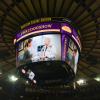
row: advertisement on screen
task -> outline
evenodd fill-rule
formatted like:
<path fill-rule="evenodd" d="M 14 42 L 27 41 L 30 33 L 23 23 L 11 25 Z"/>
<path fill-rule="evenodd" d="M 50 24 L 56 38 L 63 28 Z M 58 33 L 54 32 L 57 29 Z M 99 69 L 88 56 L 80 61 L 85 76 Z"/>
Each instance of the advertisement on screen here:
<path fill-rule="evenodd" d="M 22 42 L 19 43 L 18 48 L 18 59 L 17 57 L 18 66 L 28 63 L 34 62 L 45 61 L 60 60 L 61 60 L 61 38 L 60 34 L 48 34 L 46 35 L 42 35 L 34 37 L 27 39 Z"/>
<path fill-rule="evenodd" d="M 71 67 L 74 71 L 76 74 L 78 60 L 79 55 L 78 50 L 74 42 L 70 39 L 69 38 L 68 47 L 68 48 L 65 61 L 67 62 L 67 64 L 71 66 Z"/>
<path fill-rule="evenodd" d="M 31 35 L 38 35 L 39 33 L 46 32 L 60 32 L 60 23 L 44 22 L 46 23 L 41 23 L 29 26 L 24 29 L 20 31 L 19 30 L 19 34 L 18 32 L 16 36 L 17 42 Z"/>
<path fill-rule="evenodd" d="M 61 33 L 69 35 L 72 39 L 73 38 L 74 41 L 76 42 L 80 49 L 81 51 L 81 43 L 79 38 L 78 33 L 72 26 L 66 23 L 61 23 Z"/>
<path fill-rule="evenodd" d="M 69 38 L 67 34 L 66 36 L 66 34 L 62 32 L 62 61 L 65 61 L 74 71 L 76 74 L 78 60 L 79 54 L 78 50 L 75 44 L 72 40 L 72 39 Z"/>
<path fill-rule="evenodd" d="M 61 41 L 62 39 L 61 43 L 62 41 L 61 45 L 62 43 L 62 60 L 65 61 L 68 49 L 68 47 L 69 37 L 65 34 L 62 33 Z"/>

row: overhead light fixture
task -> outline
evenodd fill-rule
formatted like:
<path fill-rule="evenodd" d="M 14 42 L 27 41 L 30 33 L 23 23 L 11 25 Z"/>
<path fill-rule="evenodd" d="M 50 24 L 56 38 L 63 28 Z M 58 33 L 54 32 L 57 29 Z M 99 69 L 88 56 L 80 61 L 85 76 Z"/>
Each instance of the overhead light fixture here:
<path fill-rule="evenodd" d="M 2 75 L 2 71 L 0 69 L 0 75 Z"/>
<path fill-rule="evenodd" d="M 9 77 L 10 80 L 14 82 L 18 80 L 19 79 L 15 76 L 13 75 Z"/>
<path fill-rule="evenodd" d="M 25 96 L 20 96 L 20 98 L 23 98 Z"/>
<path fill-rule="evenodd" d="M 36 80 L 33 80 L 33 83 L 36 84 L 37 83 Z"/>
<path fill-rule="evenodd" d="M 0 75 L 2 75 L 2 72 L 0 72 Z"/>
<path fill-rule="evenodd" d="M 76 81 L 77 84 L 81 86 L 84 85 L 86 85 L 87 84 L 85 79 L 78 79 L 80 80 Z"/>
<path fill-rule="evenodd" d="M 2 87 L 0 85 L 0 90 L 2 90 Z"/>
<path fill-rule="evenodd" d="M 76 84 L 77 83 L 73 82 L 73 88 L 76 89 Z"/>
<path fill-rule="evenodd" d="M 100 82 L 100 77 L 96 77 L 96 78 L 93 79 L 99 82 Z"/>
<path fill-rule="evenodd" d="M 27 84 L 29 84 L 29 81 L 24 82 Z"/>
<path fill-rule="evenodd" d="M 25 69 L 22 69 L 22 73 L 25 74 L 26 73 Z"/>

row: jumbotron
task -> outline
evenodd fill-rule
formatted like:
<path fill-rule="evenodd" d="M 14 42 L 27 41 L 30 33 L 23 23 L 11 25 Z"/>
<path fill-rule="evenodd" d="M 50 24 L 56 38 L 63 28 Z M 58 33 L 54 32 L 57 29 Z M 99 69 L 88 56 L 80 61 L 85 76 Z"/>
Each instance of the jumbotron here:
<path fill-rule="evenodd" d="M 29 24 L 18 32 L 15 37 L 14 42 L 14 43 L 16 47 L 16 66 L 20 75 L 21 76 L 25 78 L 31 82 L 36 83 L 39 85 L 52 84 L 62 84 L 70 82 L 74 79 L 77 72 L 77 67 L 80 51 L 81 53 L 81 47 L 80 36 L 77 29 L 76 28 L 72 22 L 66 18 L 41 18 L 44 20 L 38 19 L 36 19 L 36 24 L 34 19 L 34 24 Z M 21 26 L 21 27 L 26 25 L 27 24 Z"/>

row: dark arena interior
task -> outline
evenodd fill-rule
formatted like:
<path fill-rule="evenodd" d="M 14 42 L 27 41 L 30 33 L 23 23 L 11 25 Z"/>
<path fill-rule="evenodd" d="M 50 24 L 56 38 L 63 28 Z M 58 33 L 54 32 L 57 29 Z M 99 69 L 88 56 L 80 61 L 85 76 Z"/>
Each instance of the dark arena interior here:
<path fill-rule="evenodd" d="M 100 100 L 100 0 L 0 0 L 0 100 L 59 100 Z"/>

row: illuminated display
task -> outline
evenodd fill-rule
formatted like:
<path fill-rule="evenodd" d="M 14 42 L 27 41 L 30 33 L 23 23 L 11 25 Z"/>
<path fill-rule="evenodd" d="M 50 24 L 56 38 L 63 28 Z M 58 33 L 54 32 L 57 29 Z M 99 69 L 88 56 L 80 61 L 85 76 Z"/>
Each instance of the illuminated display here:
<path fill-rule="evenodd" d="M 32 21 L 21 26 L 22 30 L 17 33 L 15 40 L 14 38 L 14 43 L 16 46 L 16 62 L 17 68 L 21 68 L 19 67 L 23 66 L 27 65 L 31 63 L 36 64 L 32 67 L 37 66 L 36 63 L 40 62 L 44 62 L 51 61 L 49 62 L 55 61 L 59 61 L 63 62 L 69 66 L 71 66 L 70 67 L 74 74 L 76 74 L 77 70 L 77 66 L 79 55 L 80 50 L 81 52 L 81 45 L 78 33 L 74 28 L 69 22 L 63 21 L 55 20 L 51 18 L 47 18 L 45 22 L 45 19 L 38 20 Z M 26 71 L 24 71 L 25 73 L 24 74 L 30 75 L 29 72 L 33 73 L 32 76 L 33 74 L 32 78 L 30 78 L 31 80 L 36 76 L 33 69 L 32 68 L 32 72 L 29 68 L 27 72 L 24 68 L 22 71 L 22 73 L 24 69 Z M 28 77 L 30 77 L 29 75 Z"/>
<path fill-rule="evenodd" d="M 19 65 L 16 66 L 24 65 L 22 64 L 33 62 L 53 60 L 61 60 L 61 39 L 60 34 L 49 34 L 47 35 L 41 35 L 27 39 L 22 42 L 18 44 L 18 60 L 17 60 Z M 57 45 L 58 44 L 60 45 Z"/>

